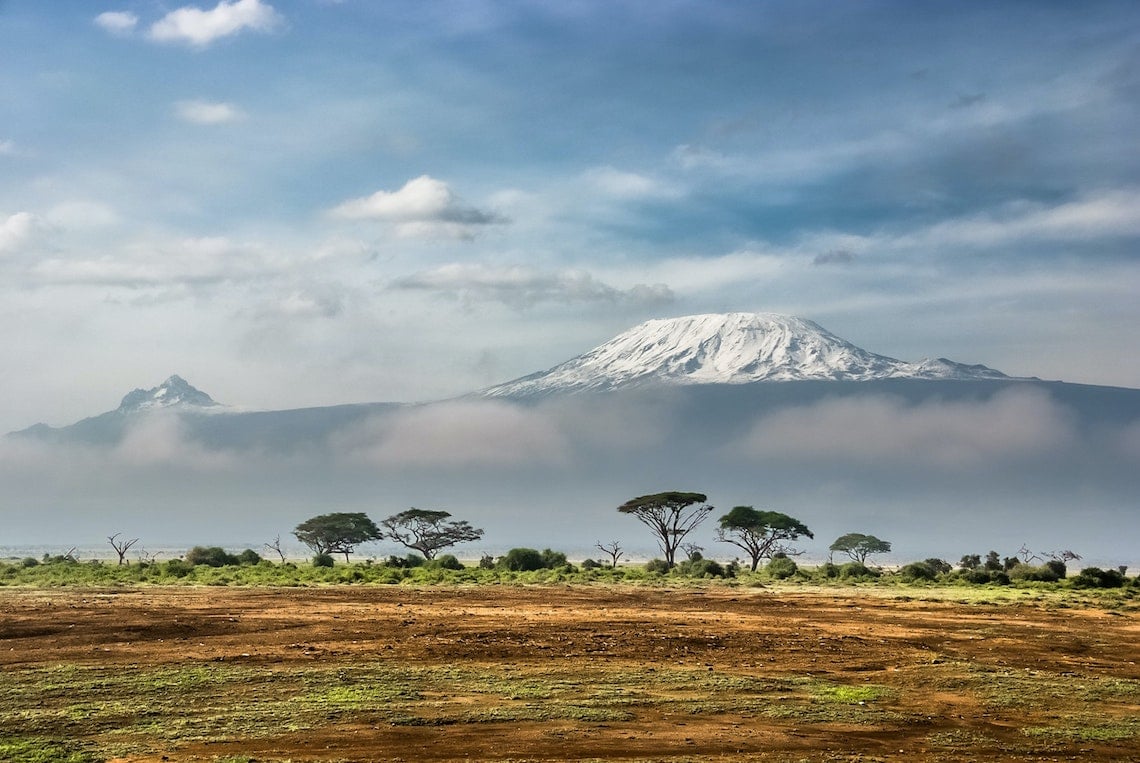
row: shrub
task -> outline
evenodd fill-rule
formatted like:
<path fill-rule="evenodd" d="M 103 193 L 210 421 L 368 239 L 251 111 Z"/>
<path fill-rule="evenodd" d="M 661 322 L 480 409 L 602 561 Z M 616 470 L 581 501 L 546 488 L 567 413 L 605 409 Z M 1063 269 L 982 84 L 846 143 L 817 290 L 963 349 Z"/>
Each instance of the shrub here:
<path fill-rule="evenodd" d="M 207 547 L 195 546 L 188 551 L 184 557 L 186 562 L 193 566 L 203 565 L 214 567 L 220 567 L 228 565 L 235 565 L 239 563 L 238 557 L 230 554 L 220 547 Z"/>
<path fill-rule="evenodd" d="M 189 574 L 193 569 L 193 565 L 180 559 L 174 559 L 165 563 L 163 567 L 165 574 L 177 578 L 182 578 Z"/>
<path fill-rule="evenodd" d="M 827 562 L 819 567 L 819 571 L 825 578 L 832 579 L 839 577 L 840 573 L 840 567 L 831 562 Z"/>
<path fill-rule="evenodd" d="M 386 567 L 398 569 L 410 569 L 420 567 L 424 565 L 426 561 L 423 557 L 413 553 L 410 553 L 403 557 L 392 555 L 383 563 Z"/>
<path fill-rule="evenodd" d="M 328 568 L 334 567 L 335 561 L 333 557 L 329 554 L 316 554 L 312 560 L 313 567 Z"/>
<path fill-rule="evenodd" d="M 904 582 L 911 583 L 919 581 L 934 581 L 938 574 L 932 566 L 926 562 L 914 562 L 904 566 L 899 570 L 898 575 Z"/>
<path fill-rule="evenodd" d="M 262 557 L 256 552 L 248 548 L 237 554 L 237 560 L 239 564 L 252 566 L 258 564 L 262 561 Z"/>
<path fill-rule="evenodd" d="M 1055 582 L 1061 578 L 1055 570 L 1045 565 L 1039 566 L 1035 566 L 1023 563 L 1019 563 L 1009 570 L 1007 574 L 1010 580 L 1046 582 Z"/>
<path fill-rule="evenodd" d="M 22 567 L 26 568 L 30 568 L 38 566 L 41 563 L 33 557 L 27 557 L 22 559 L 20 563 Z"/>
<path fill-rule="evenodd" d="M 566 554 L 552 550 L 548 548 L 541 551 L 542 561 L 542 567 L 549 569 L 555 569 L 563 567 L 568 564 Z"/>
<path fill-rule="evenodd" d="M 1064 579 L 1067 574 L 1067 566 L 1062 560 L 1054 559 L 1046 562 L 1044 566 L 1055 572 L 1057 579 Z"/>
<path fill-rule="evenodd" d="M 493 556 L 489 554 L 484 554 L 480 559 L 478 568 L 487 570 L 495 568 L 495 561 Z"/>
<path fill-rule="evenodd" d="M 513 548 L 499 560 L 499 564 L 505 569 L 511 571 L 533 571 L 541 569 L 545 566 L 543 556 L 538 550 L 529 548 Z"/>
<path fill-rule="evenodd" d="M 667 574 L 671 569 L 669 565 L 665 560 L 659 559 L 653 559 L 646 563 L 645 568 L 646 571 L 652 573 Z"/>
<path fill-rule="evenodd" d="M 1072 584 L 1079 588 L 1118 588 L 1124 586 L 1126 582 L 1125 576 L 1117 570 L 1105 570 L 1095 567 L 1089 567 L 1081 570 L 1079 574 L 1073 579 Z"/>
<path fill-rule="evenodd" d="M 951 572 L 953 568 L 950 563 L 940 558 L 927 558 L 923 563 L 932 569 L 936 575 L 942 575 Z"/>
<path fill-rule="evenodd" d="M 691 558 L 676 565 L 676 569 L 677 573 L 689 577 L 696 577 L 700 578 L 709 577 L 724 577 L 725 573 L 724 569 L 719 563 L 714 560 L 704 558 L 698 554 L 693 555 L 698 558 Z"/>
<path fill-rule="evenodd" d="M 581 562 L 581 569 L 587 571 L 600 568 L 604 565 L 591 558 L 587 558 Z"/>
<path fill-rule="evenodd" d="M 870 568 L 863 564 L 854 561 L 843 564 L 839 569 L 839 577 L 846 579 L 871 579 L 880 577 L 879 572 Z"/>
<path fill-rule="evenodd" d="M 435 569 L 456 570 L 460 570 L 464 569 L 464 565 L 452 554 L 445 554 L 438 557 L 431 562 L 429 566 Z"/>
<path fill-rule="evenodd" d="M 786 556 L 777 556 L 769 561 L 769 563 L 763 568 L 766 574 L 774 579 L 781 580 L 789 578 L 795 575 L 798 570 L 798 565 L 790 558 Z"/>

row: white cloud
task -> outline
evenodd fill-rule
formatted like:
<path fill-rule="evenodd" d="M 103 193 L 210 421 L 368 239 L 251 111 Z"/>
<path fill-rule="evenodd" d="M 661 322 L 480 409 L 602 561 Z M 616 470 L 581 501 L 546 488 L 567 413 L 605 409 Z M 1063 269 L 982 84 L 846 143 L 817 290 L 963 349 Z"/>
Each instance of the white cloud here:
<path fill-rule="evenodd" d="M 114 11 L 109 11 L 100 14 L 93 19 L 95 24 L 111 34 L 126 36 L 133 32 L 139 21 L 138 15 L 130 12 Z"/>
<path fill-rule="evenodd" d="M 19 212 L 10 216 L 0 224 L 0 254 L 15 251 L 31 239 L 39 223 L 37 217 L 28 212 Z"/>
<path fill-rule="evenodd" d="M 244 113 L 229 103 L 198 100 L 188 100 L 175 103 L 175 112 L 179 118 L 187 122 L 203 125 L 217 125 L 231 123 L 244 119 Z"/>
<path fill-rule="evenodd" d="M 640 174 L 618 170 L 609 166 L 591 169 L 584 174 L 585 180 L 592 185 L 594 189 L 608 196 L 624 199 L 675 198 L 681 195 L 679 189 L 668 183 Z"/>
<path fill-rule="evenodd" d="M 10 140 L 0 140 L 0 156 L 14 156 L 18 153 L 14 142 Z"/>
<path fill-rule="evenodd" d="M 220 2 L 213 10 L 205 10 L 192 6 L 186 6 L 172 11 L 151 26 L 147 36 L 158 42 L 184 43 L 202 49 L 219 39 L 237 34 L 245 30 L 268 32 L 280 26 L 284 21 L 273 7 L 258 0 L 236 0 L 232 2 Z"/>
<path fill-rule="evenodd" d="M 207 449 L 187 438 L 182 422 L 178 415 L 157 411 L 134 422 L 126 429 L 122 440 L 113 448 L 112 457 L 126 467 L 147 468 L 162 466 L 172 466 L 195 470 L 212 470 L 237 465 L 226 452 Z"/>
<path fill-rule="evenodd" d="M 394 286 L 400 289 L 434 291 L 452 295 L 466 301 L 495 301 L 517 307 L 526 307 L 541 302 L 594 302 L 650 304 L 661 304 L 673 301 L 673 292 L 664 284 L 636 284 L 627 289 L 620 289 L 599 280 L 587 271 L 576 269 L 542 271 L 527 267 L 453 263 L 396 280 Z"/>
<path fill-rule="evenodd" d="M 397 191 L 378 191 L 370 196 L 347 200 L 329 211 L 332 217 L 347 220 L 379 220 L 396 224 L 398 233 L 403 236 L 440 236 L 456 238 L 471 238 L 479 226 L 506 222 L 503 218 L 489 212 L 463 205 L 447 183 L 426 175 L 408 181 Z"/>

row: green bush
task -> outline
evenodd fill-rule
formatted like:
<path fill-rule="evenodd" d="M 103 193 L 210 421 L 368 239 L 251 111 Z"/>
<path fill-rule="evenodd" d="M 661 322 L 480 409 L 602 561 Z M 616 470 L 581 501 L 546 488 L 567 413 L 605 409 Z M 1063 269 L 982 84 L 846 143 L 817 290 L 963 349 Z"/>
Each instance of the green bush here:
<path fill-rule="evenodd" d="M 783 580 L 794 576 L 798 571 L 798 566 L 795 561 L 786 556 L 778 556 L 771 559 L 764 568 L 765 575 L 777 580 Z"/>
<path fill-rule="evenodd" d="M 669 565 L 665 560 L 659 559 L 653 559 L 646 563 L 645 568 L 646 571 L 652 573 L 667 574 L 671 569 Z"/>
<path fill-rule="evenodd" d="M 844 564 L 839 569 L 839 577 L 845 579 L 872 579 L 880 577 L 881 573 L 868 567 L 861 563 L 852 561 Z"/>
<path fill-rule="evenodd" d="M 479 564 L 479 568 L 485 570 L 495 569 L 495 561 L 493 556 L 489 554 L 484 554 L 480 559 Z"/>
<path fill-rule="evenodd" d="M 1117 570 L 1105 570 L 1095 567 L 1089 567 L 1081 570 L 1078 575 L 1073 578 L 1072 585 L 1078 588 L 1119 588 L 1125 585 L 1126 579 L 1122 573 Z"/>
<path fill-rule="evenodd" d="M 542 566 L 547 569 L 557 569 L 569 565 L 565 553 L 554 551 L 548 548 L 541 551 L 542 561 Z"/>
<path fill-rule="evenodd" d="M 329 554 L 316 554 L 312 560 L 312 566 L 320 568 L 330 568 L 334 567 L 335 561 L 333 557 Z"/>
<path fill-rule="evenodd" d="M 40 563 L 38 560 L 32 557 L 27 557 L 22 559 L 20 563 L 22 567 L 27 568 L 37 567 Z"/>
<path fill-rule="evenodd" d="M 714 577 L 724 578 L 726 574 L 724 568 L 714 560 L 704 558 L 698 554 L 693 554 L 695 558 L 691 558 L 676 565 L 675 571 L 682 576 L 699 578 Z"/>
<path fill-rule="evenodd" d="M 924 564 L 931 568 L 937 575 L 943 575 L 951 572 L 953 568 L 950 563 L 940 558 L 929 558 L 924 560 Z"/>
<path fill-rule="evenodd" d="M 545 567 L 542 553 L 535 549 L 529 548 L 512 548 L 499 561 L 500 566 L 509 571 L 536 571 Z"/>
<path fill-rule="evenodd" d="M 937 578 L 938 574 L 927 562 L 913 562 L 902 567 L 898 572 L 900 579 L 908 583 L 923 581 L 933 581 Z"/>
<path fill-rule="evenodd" d="M 830 579 L 838 578 L 840 575 L 840 567 L 832 562 L 826 562 L 818 568 L 819 573 L 823 575 L 823 577 Z"/>
<path fill-rule="evenodd" d="M 239 564 L 251 566 L 259 564 L 262 560 L 262 557 L 256 552 L 248 548 L 238 554 L 236 558 Z"/>
<path fill-rule="evenodd" d="M 1007 573 L 1010 580 L 1021 581 L 1054 582 L 1061 579 L 1056 570 L 1046 565 L 1039 566 L 1035 566 L 1023 563 L 1019 563 L 1012 567 Z"/>
<path fill-rule="evenodd" d="M 428 561 L 416 553 L 408 553 L 405 557 L 400 557 L 392 555 L 383 563 L 385 567 L 400 569 L 408 569 L 417 568 L 422 566 Z"/>
<path fill-rule="evenodd" d="M 220 547 L 208 547 L 194 546 L 185 555 L 185 561 L 193 566 L 203 565 L 213 567 L 219 567 L 239 564 L 239 557 L 230 554 Z"/>
<path fill-rule="evenodd" d="M 431 561 L 427 566 L 432 569 L 459 570 L 465 569 L 463 565 L 453 554 L 444 554 Z"/>
<path fill-rule="evenodd" d="M 581 569 L 587 571 L 601 568 L 604 566 L 597 561 L 591 558 L 587 558 L 581 562 Z"/>
<path fill-rule="evenodd" d="M 162 564 L 163 572 L 167 575 L 176 578 L 182 578 L 191 573 L 193 569 L 193 565 L 181 559 L 173 559 Z"/>

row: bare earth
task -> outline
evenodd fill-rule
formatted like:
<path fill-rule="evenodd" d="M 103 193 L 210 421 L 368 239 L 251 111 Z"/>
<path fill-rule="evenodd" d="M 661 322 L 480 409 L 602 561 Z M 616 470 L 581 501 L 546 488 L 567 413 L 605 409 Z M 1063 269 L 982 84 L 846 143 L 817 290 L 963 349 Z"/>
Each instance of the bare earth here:
<path fill-rule="evenodd" d="M 517 586 L 408 588 L 395 586 L 303 589 L 143 588 L 109 591 L 0 589 L 0 738 L 49 740 L 118 761 L 623 760 L 994 760 L 1140 761 L 1140 617 L 1135 614 L 1022 604 L 973 604 L 901 598 L 858 591 Z"/>

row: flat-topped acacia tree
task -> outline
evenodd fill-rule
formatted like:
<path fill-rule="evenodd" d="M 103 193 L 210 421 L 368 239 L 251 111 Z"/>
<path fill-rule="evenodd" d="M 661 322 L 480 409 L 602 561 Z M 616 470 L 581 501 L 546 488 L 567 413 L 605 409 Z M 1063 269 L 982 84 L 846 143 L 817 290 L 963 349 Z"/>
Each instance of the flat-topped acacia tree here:
<path fill-rule="evenodd" d="M 833 552 L 838 551 L 846 553 L 851 559 L 860 564 L 865 564 L 867 558 L 874 554 L 887 553 L 891 551 L 891 543 L 880 539 L 874 536 L 860 533 L 848 533 L 836 539 L 828 549 Z"/>
<path fill-rule="evenodd" d="M 383 529 L 383 536 L 411 549 L 418 551 L 427 559 L 432 559 L 438 551 L 458 543 L 476 540 L 482 537 L 484 530 L 472 527 L 467 521 L 447 521 L 452 515 L 446 511 L 417 509 L 413 508 L 388 517 L 380 522 Z"/>
<path fill-rule="evenodd" d="M 380 539 L 381 532 L 374 522 L 363 512 L 352 513 L 337 512 L 313 517 L 300 524 L 294 529 L 293 534 L 317 555 L 344 553 L 346 562 L 358 544 Z"/>
<path fill-rule="evenodd" d="M 700 493 L 670 491 L 661 493 L 642 496 L 632 499 L 618 507 L 619 512 L 632 515 L 648 527 L 653 532 L 670 568 L 674 567 L 676 551 L 686 536 L 701 523 L 714 508 L 706 503 L 707 496 Z"/>
<path fill-rule="evenodd" d="M 718 541 L 733 544 L 747 553 L 750 557 L 751 569 L 755 573 L 761 558 L 771 559 L 777 553 L 793 554 L 797 552 L 786 543 L 802 536 L 813 538 L 812 532 L 800 521 L 783 513 L 756 509 L 750 506 L 737 506 L 720 518 L 716 534 Z"/>

